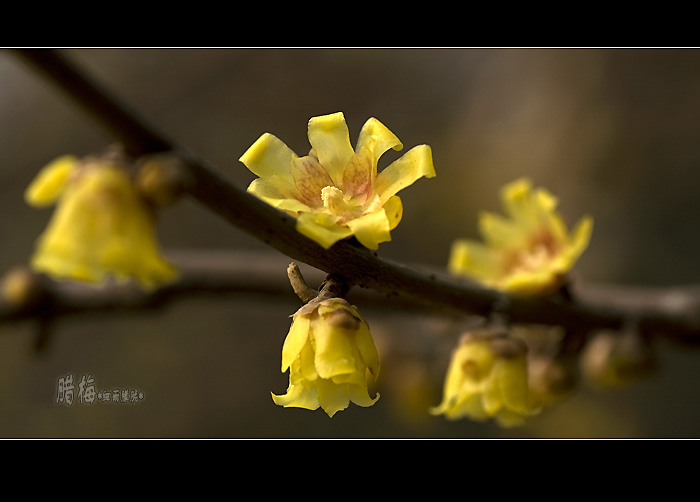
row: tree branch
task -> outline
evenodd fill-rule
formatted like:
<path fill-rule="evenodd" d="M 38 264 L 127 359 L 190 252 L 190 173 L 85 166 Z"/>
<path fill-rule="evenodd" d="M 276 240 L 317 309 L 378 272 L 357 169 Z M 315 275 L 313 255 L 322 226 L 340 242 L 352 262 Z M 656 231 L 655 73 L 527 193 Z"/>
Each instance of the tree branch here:
<path fill-rule="evenodd" d="M 319 270 L 309 267 L 304 272 L 306 279 L 302 279 L 299 267 L 293 262 L 287 269 L 292 270 L 289 281 L 281 272 L 289 261 L 287 257 L 278 253 L 266 253 L 241 251 L 169 250 L 166 256 L 179 268 L 180 276 L 175 282 L 147 291 L 132 282 L 97 285 L 57 280 L 23 267 L 17 267 L 8 271 L 0 279 L 0 323 L 7 322 L 91 314 L 116 314 L 143 311 L 158 311 L 181 299 L 209 296 L 218 297 L 229 295 L 261 296 L 267 300 L 294 301 L 293 291 L 303 304 L 318 297 L 321 291 L 328 290 L 328 276 Z M 416 310 L 423 306 L 419 303 L 402 301 L 397 298 L 387 298 L 369 289 L 356 289 L 351 296 L 353 301 L 358 301 L 381 310 Z M 333 288 L 325 293 L 329 296 L 342 296 L 347 292 Z M 306 285 L 306 280 L 319 287 L 315 289 Z"/>
<path fill-rule="evenodd" d="M 672 288 L 652 291 L 629 287 L 608 289 L 597 286 L 583 287 L 574 283 L 570 300 L 557 295 L 549 297 L 524 297 L 506 295 L 450 275 L 390 261 L 359 245 L 353 240 L 339 242 L 327 251 L 295 230 L 295 219 L 259 200 L 231 182 L 198 157 L 163 136 L 58 53 L 51 50 L 22 50 L 17 53 L 68 95 L 87 113 L 124 145 L 127 152 L 135 157 L 170 150 L 182 159 L 191 177 L 187 192 L 211 211 L 287 256 L 321 270 L 344 277 L 349 285 L 374 289 L 382 294 L 412 301 L 442 311 L 489 316 L 496 305 L 514 323 L 527 323 L 559 325 L 572 330 L 621 329 L 629 319 L 636 319 L 641 332 L 658 334 L 689 343 L 698 343 L 700 331 L 700 295 L 695 288 L 684 289 Z"/>

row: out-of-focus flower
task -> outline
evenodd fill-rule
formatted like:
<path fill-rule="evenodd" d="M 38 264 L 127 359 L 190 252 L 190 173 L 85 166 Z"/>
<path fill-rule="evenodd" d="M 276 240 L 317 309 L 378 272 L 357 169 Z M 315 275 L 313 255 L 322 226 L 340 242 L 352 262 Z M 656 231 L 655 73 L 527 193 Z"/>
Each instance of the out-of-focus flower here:
<path fill-rule="evenodd" d="M 47 228 L 39 238 L 31 263 L 33 269 L 56 278 L 101 283 L 111 276 L 119 280 L 135 279 L 146 289 L 174 280 L 177 276 L 177 270 L 161 257 L 155 237 L 154 216 L 134 187 L 125 167 L 119 161 L 90 157 L 82 159 L 64 155 L 42 169 L 25 192 L 25 202 L 34 207 L 57 206 Z"/>
<path fill-rule="evenodd" d="M 453 354 L 445 378 L 442 403 L 429 411 L 434 415 L 443 414 L 447 419 L 454 420 L 466 417 L 476 421 L 485 421 L 493 417 L 501 427 L 513 427 L 523 424 L 527 417 L 539 413 L 541 407 L 529 391 L 527 368 L 527 348 L 521 340 L 487 330 L 466 332 Z"/>
<path fill-rule="evenodd" d="M 576 375 L 574 361 L 572 357 L 549 357 L 542 355 L 530 357 L 528 361 L 529 384 L 531 393 L 544 405 L 550 405 L 561 401 L 570 396 L 576 388 Z"/>
<path fill-rule="evenodd" d="M 333 298 L 307 304 L 294 314 L 292 324 L 282 350 L 282 372 L 290 370 L 289 384 L 286 395 L 271 395 L 275 403 L 285 407 L 296 407 L 314 410 L 320 406 L 331 418 L 336 412 L 346 409 L 351 401 L 357 405 L 365 407 L 373 405 L 379 397 L 379 393 L 373 398 L 369 397 L 368 382 L 377 378 L 380 367 L 378 353 L 366 322 L 357 309 L 342 298 Z"/>
<path fill-rule="evenodd" d="M 582 371 L 589 382 L 601 387 L 620 387 L 639 380 L 652 374 L 657 368 L 657 359 L 647 339 L 643 338 L 638 332 L 632 329 L 625 329 L 619 332 L 601 331 L 593 334 L 585 347 L 580 361 Z"/>
<path fill-rule="evenodd" d="M 424 145 L 416 146 L 378 173 L 377 166 L 379 158 L 390 149 L 400 150 L 403 146 L 397 137 L 375 118 L 370 118 L 362 127 L 355 150 L 351 145 L 347 126 L 343 113 L 337 113 L 311 118 L 308 124 L 308 137 L 312 148 L 309 156 L 299 157 L 283 142 L 269 133 L 264 134 L 239 158 L 258 178 L 249 185 L 248 191 L 273 206 L 297 218 L 297 230 L 327 249 L 340 240 L 353 236 L 367 248 L 377 249 L 379 243 L 391 240 L 390 232 L 399 224 L 404 208 L 396 193 L 422 177 L 435 177 L 430 146 Z"/>
<path fill-rule="evenodd" d="M 578 364 L 579 350 L 582 342 L 580 336 L 567 330 L 560 326 L 539 326 L 526 325 L 511 327 L 511 332 L 525 341 L 528 347 L 528 373 L 530 393 L 542 404 L 548 406 L 562 401 L 573 393 L 577 386 Z"/>
<path fill-rule="evenodd" d="M 566 275 L 588 245 L 592 229 L 592 218 L 583 217 L 570 235 L 556 208 L 558 200 L 545 189 L 533 190 L 529 180 L 521 179 L 505 186 L 502 192 L 502 199 L 507 217 L 491 213 L 482 213 L 479 220 L 480 231 L 484 239 L 484 243 L 467 240 L 458 240 L 453 243 L 449 260 L 448 268 L 452 273 L 469 277 L 490 287 L 504 291 L 528 294 L 542 294 L 552 292 L 563 284 Z"/>

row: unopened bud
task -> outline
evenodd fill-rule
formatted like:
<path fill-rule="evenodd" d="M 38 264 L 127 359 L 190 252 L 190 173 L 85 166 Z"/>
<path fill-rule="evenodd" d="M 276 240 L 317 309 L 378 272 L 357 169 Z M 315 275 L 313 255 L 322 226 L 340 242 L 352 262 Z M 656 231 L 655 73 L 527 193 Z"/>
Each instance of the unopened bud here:
<path fill-rule="evenodd" d="M 574 366 L 568 358 L 552 358 L 544 356 L 536 356 L 529 359 L 528 370 L 528 376 L 530 387 L 533 393 L 541 399 L 543 403 L 551 403 L 558 402 L 570 395 L 576 387 L 577 381 Z"/>
<path fill-rule="evenodd" d="M 173 154 L 160 154 L 141 159 L 134 180 L 137 190 L 157 207 L 163 207 L 174 203 L 185 191 L 187 184 L 187 172 L 181 160 Z"/>
<path fill-rule="evenodd" d="M 608 332 L 597 333 L 588 343 L 581 359 L 582 369 L 589 379 L 597 384 L 607 386 L 617 386 L 624 385 L 648 375 L 656 369 L 656 359 L 647 342 L 639 336 L 637 332 L 629 330 L 618 333 Z"/>
<path fill-rule="evenodd" d="M 25 267 L 16 267 L 7 272 L 0 283 L 0 293 L 6 302 L 16 309 L 18 309 L 30 306 L 40 295 L 42 290 L 39 277 L 29 269 Z"/>

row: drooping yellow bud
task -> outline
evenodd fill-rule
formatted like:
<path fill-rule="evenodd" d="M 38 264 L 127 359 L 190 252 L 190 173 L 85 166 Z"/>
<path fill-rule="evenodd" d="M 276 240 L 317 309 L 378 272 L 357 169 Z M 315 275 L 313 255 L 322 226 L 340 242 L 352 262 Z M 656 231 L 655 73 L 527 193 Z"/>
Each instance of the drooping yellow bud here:
<path fill-rule="evenodd" d="M 378 353 L 366 322 L 355 306 L 340 298 L 332 298 L 304 307 L 294 314 L 292 324 L 282 350 L 282 372 L 290 370 L 289 385 L 286 395 L 271 395 L 275 403 L 285 407 L 296 407 L 314 410 L 320 407 L 331 417 L 336 413 L 347 408 L 351 402 L 364 407 L 373 405 L 379 397 L 378 393 L 374 398 L 369 397 L 368 384 L 377 378 L 380 366 Z"/>
<path fill-rule="evenodd" d="M 445 379 L 442 402 L 436 407 L 430 409 L 431 414 L 440 414 L 451 420 L 466 417 L 476 421 L 485 421 L 492 417 L 503 427 L 513 427 L 523 424 L 527 417 L 536 414 L 540 411 L 540 405 L 529 391 L 527 367 L 527 348 L 522 341 L 486 330 L 479 330 L 466 333 L 453 353 Z"/>
<path fill-rule="evenodd" d="M 57 206 L 47 228 L 39 238 L 31 262 L 32 269 L 59 279 L 68 279 L 100 284 L 111 277 L 121 280 L 133 278 L 145 288 L 152 288 L 177 278 L 177 270 L 161 256 L 155 236 L 154 216 L 137 192 L 123 164 L 104 158 L 87 158 L 80 161 L 63 158 L 50 164 L 42 170 L 26 191 L 26 201 L 33 206 L 44 206 L 55 202 Z"/>

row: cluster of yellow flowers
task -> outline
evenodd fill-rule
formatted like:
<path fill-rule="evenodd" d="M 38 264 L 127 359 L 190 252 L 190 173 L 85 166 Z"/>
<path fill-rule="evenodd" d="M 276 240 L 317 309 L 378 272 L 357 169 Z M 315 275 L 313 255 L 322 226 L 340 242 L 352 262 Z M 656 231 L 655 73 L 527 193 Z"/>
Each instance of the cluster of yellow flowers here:
<path fill-rule="evenodd" d="M 426 145 L 416 146 L 378 173 L 378 161 L 385 152 L 404 148 L 398 138 L 378 120 L 370 117 L 361 129 L 355 148 L 351 145 L 347 124 L 342 112 L 313 118 L 308 122 L 309 155 L 300 157 L 274 135 L 264 133 L 239 159 L 256 177 L 247 191 L 295 218 L 297 230 L 327 250 L 338 241 L 353 238 L 368 249 L 377 249 L 380 243 L 391 240 L 390 233 L 402 219 L 403 207 L 397 193 L 422 177 L 435 177 L 431 149 Z M 26 201 L 36 207 L 58 204 L 49 227 L 39 239 L 32 261 L 33 268 L 56 277 L 102 283 L 108 278 L 133 278 L 148 289 L 177 279 L 177 270 L 160 255 L 154 234 L 154 212 L 122 164 L 111 159 L 61 157 L 42 170 L 26 192 Z M 592 221 L 584 217 L 570 236 L 556 209 L 557 200 L 544 189 L 533 190 L 529 181 L 521 179 L 505 187 L 502 195 L 507 217 L 484 213 L 478 222 L 485 242 L 455 241 L 447 269 L 498 290 L 528 294 L 550 293 L 560 287 L 572 266 L 589 243 Z M 330 417 L 354 403 L 360 406 L 372 406 L 380 396 L 370 397 L 370 387 L 380 370 L 379 355 L 366 322 L 358 309 L 342 298 L 313 299 L 296 312 L 282 350 L 282 372 L 290 371 L 287 394 L 271 396 L 278 406 L 323 409 Z M 539 411 L 541 405 L 528 387 L 527 348 L 519 339 L 486 329 L 466 334 L 457 346 L 447 372 L 442 403 L 429 411 L 452 419 L 466 417 L 481 421 L 492 417 L 502 426 L 513 426 Z"/>

